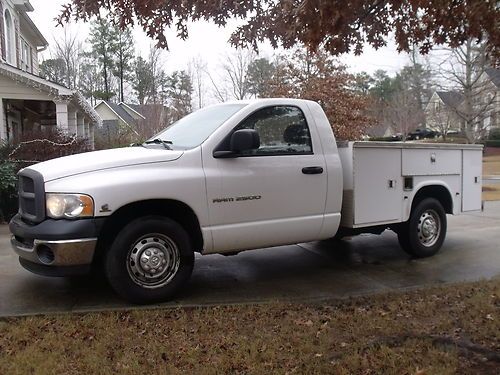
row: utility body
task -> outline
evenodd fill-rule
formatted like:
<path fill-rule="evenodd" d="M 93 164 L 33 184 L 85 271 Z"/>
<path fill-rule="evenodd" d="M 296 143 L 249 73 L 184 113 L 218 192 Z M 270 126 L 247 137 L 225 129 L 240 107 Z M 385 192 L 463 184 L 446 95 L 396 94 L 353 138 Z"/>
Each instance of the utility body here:
<path fill-rule="evenodd" d="M 387 229 L 395 231 L 403 249 L 418 258 L 435 254 L 444 242 L 446 231 L 446 215 L 481 209 L 481 176 L 482 146 L 421 143 L 346 142 L 337 144 L 328 119 L 319 104 L 311 101 L 291 99 L 262 99 L 221 104 L 199 110 L 178 121 L 150 140 L 139 146 L 85 153 L 56 159 L 31 166 L 19 172 L 19 213 L 11 220 L 12 245 L 25 269 L 44 275 L 64 276 L 89 272 L 94 266 L 102 267 L 112 287 L 123 297 L 139 304 L 169 299 L 180 290 L 192 272 L 195 251 L 203 255 L 218 253 L 230 255 L 246 250 L 367 233 L 380 233 Z"/>

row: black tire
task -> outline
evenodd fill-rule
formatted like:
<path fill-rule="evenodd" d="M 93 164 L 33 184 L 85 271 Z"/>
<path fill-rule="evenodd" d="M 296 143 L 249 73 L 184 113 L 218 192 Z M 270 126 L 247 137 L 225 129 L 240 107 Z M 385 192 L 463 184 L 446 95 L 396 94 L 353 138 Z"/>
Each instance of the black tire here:
<path fill-rule="evenodd" d="M 136 219 L 125 226 L 118 234 L 104 257 L 104 268 L 107 279 L 111 286 L 121 297 L 133 303 L 144 304 L 165 301 L 170 299 L 177 293 L 190 277 L 194 266 L 194 254 L 188 234 L 178 223 L 168 218 L 157 216 L 147 216 Z"/>
<path fill-rule="evenodd" d="M 445 239 L 446 235 L 447 225 L 446 214 L 440 202 L 433 198 L 425 198 L 417 204 L 411 212 L 409 220 L 401 225 L 397 232 L 399 244 L 406 252 L 415 257 L 420 258 L 429 257 L 435 255 L 440 249 Z"/>

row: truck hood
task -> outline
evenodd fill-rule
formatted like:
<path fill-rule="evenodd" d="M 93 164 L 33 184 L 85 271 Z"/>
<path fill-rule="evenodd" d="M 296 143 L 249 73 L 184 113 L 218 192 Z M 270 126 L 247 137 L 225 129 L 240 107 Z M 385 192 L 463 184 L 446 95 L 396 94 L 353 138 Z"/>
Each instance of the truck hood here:
<path fill-rule="evenodd" d="M 29 168 L 39 172 L 43 175 L 45 183 L 46 182 L 61 178 L 99 170 L 150 163 L 173 161 L 181 157 L 183 153 L 183 151 L 138 147 L 121 148 L 90 152 L 63 157 L 43 162 L 30 166 Z"/>

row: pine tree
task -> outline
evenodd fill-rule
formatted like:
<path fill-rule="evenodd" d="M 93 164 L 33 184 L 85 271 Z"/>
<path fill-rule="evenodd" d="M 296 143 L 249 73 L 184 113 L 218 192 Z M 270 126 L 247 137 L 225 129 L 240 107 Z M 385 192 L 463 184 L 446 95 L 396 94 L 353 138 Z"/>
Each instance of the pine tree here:
<path fill-rule="evenodd" d="M 114 31 L 117 37 L 116 44 L 116 57 L 114 75 L 119 79 L 119 98 L 122 103 L 125 99 L 124 96 L 124 83 L 131 80 L 132 78 L 134 67 L 133 63 L 134 55 L 134 40 L 130 29 L 126 29 L 122 30 L 117 27 Z"/>
<path fill-rule="evenodd" d="M 116 30 L 112 25 L 101 19 L 97 19 L 91 26 L 89 43 L 90 43 L 92 49 L 91 53 L 96 59 L 98 61 L 102 79 L 104 84 L 104 88 L 101 92 L 96 92 L 95 96 L 101 99 L 108 100 L 116 94 L 112 92 L 111 85 L 111 77 L 116 65 L 115 57 L 117 53 L 118 49 Z"/>

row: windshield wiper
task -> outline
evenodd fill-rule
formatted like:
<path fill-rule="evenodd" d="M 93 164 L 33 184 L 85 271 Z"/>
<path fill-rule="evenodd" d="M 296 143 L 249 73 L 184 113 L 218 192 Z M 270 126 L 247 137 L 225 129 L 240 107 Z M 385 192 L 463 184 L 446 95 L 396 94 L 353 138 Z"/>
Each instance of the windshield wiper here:
<path fill-rule="evenodd" d="M 159 138 L 154 138 L 156 139 L 146 141 L 143 143 L 148 144 L 162 144 L 167 150 L 171 150 L 173 149 L 169 146 L 173 144 L 173 141 L 163 140 Z"/>

